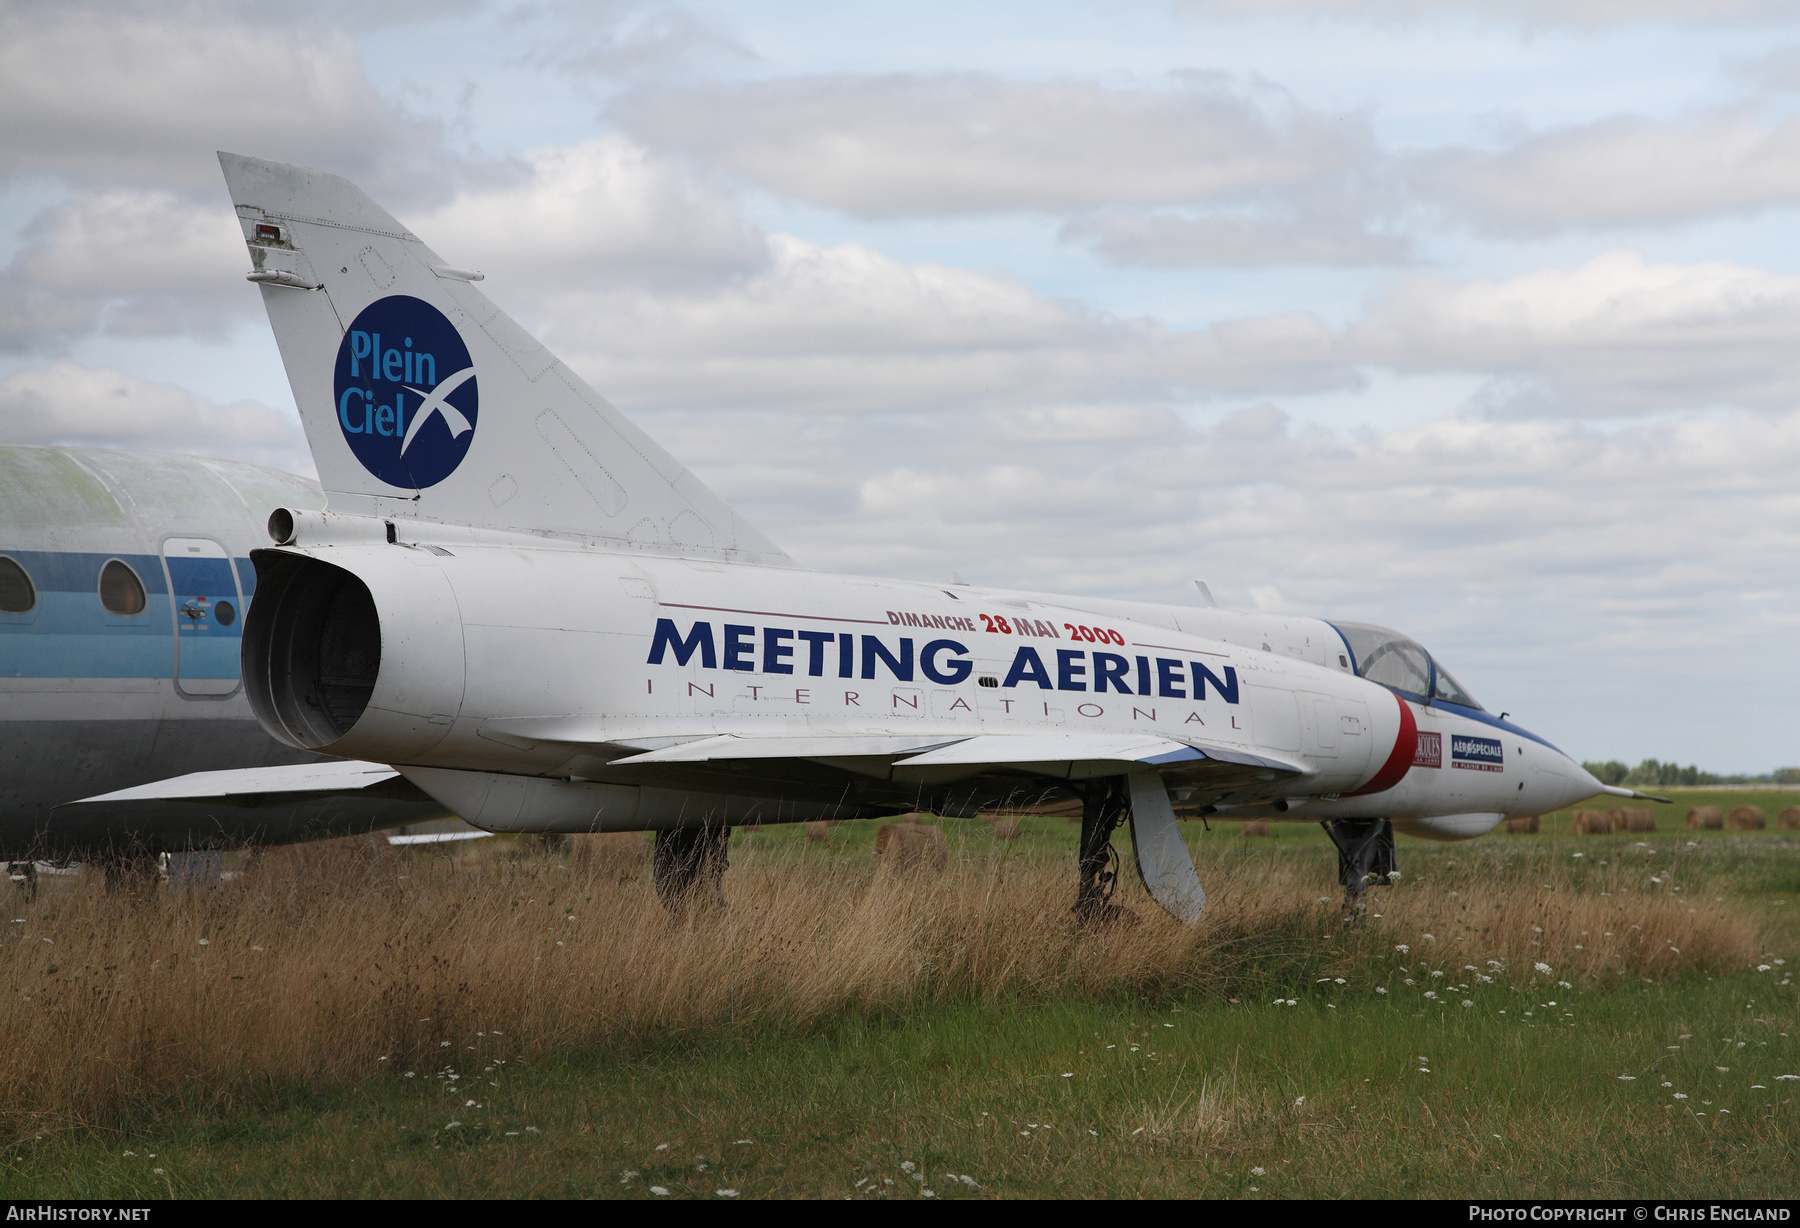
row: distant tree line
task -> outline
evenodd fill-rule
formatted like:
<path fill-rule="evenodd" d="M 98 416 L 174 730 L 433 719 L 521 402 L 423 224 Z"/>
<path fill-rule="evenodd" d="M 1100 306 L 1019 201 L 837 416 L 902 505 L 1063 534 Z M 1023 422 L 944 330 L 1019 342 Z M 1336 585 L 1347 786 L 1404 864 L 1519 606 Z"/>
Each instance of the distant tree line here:
<path fill-rule="evenodd" d="M 1697 786 L 1731 784 L 1800 784 L 1800 767 L 1786 767 L 1758 776 L 1742 775 L 1724 775 L 1701 771 L 1695 765 L 1682 766 L 1677 763 L 1646 759 L 1633 768 L 1620 761 L 1586 762 L 1582 766 L 1604 784 L 1631 787 L 1660 786 Z"/>

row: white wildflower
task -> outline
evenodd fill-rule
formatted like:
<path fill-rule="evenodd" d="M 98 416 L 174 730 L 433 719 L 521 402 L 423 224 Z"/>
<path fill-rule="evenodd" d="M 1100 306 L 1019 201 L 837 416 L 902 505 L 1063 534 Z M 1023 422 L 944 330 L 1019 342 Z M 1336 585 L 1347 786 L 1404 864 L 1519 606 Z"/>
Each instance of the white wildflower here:
<path fill-rule="evenodd" d="M 729 1188 L 722 1188 L 715 1191 L 715 1194 L 720 1197 L 733 1198 L 738 1196 L 738 1190 Z"/>
<path fill-rule="evenodd" d="M 1397 952 L 1405 954 L 1410 952 L 1411 947 L 1403 943 L 1395 946 Z"/>
<path fill-rule="evenodd" d="M 1534 970 L 1541 974 L 1550 974 L 1553 970 L 1551 966 L 1543 962 L 1536 962 L 1534 965 Z"/>
<path fill-rule="evenodd" d="M 1266 1175 L 1266 1169 L 1259 1167 L 1252 1167 L 1249 1171 L 1252 1176 L 1260 1178 Z"/>
<path fill-rule="evenodd" d="M 669 1192 L 668 1188 L 658 1185 L 652 1185 L 649 1189 L 652 1194 L 656 1196 L 666 1196 Z"/>

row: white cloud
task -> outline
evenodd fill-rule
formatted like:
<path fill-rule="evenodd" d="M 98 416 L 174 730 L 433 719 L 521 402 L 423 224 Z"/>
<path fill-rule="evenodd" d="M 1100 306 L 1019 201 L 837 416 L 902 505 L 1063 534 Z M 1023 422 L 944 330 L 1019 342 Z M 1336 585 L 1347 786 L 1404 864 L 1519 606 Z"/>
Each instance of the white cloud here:
<path fill-rule="evenodd" d="M 1543 269 L 1505 279 L 1483 278 L 1457 283 L 1432 275 L 1405 276 L 1372 299 L 1363 319 L 1348 329 L 1347 348 L 1365 360 L 1407 371 L 1485 372 L 1500 381 L 1525 381 L 1511 399 L 1538 402 L 1538 408 L 1583 415 L 1714 405 L 1789 407 L 1800 403 L 1800 357 L 1791 340 L 1800 330 L 1800 278 L 1724 262 L 1681 264 L 1649 261 L 1635 251 L 1615 248 L 1573 269 Z M 1496 386 L 1496 396 L 1508 400 L 1504 386 Z"/>
<path fill-rule="evenodd" d="M 213 151 L 222 148 L 358 174 L 372 186 L 422 199 L 441 181 L 440 124 L 411 117 L 371 87 L 351 39 L 310 19 L 304 11 L 191 3 L 166 6 L 122 4 L 13 4 L 0 7 L 0 153 L 9 174 L 48 173 L 103 185 L 134 183 L 185 190 L 204 189 L 222 198 Z"/>
<path fill-rule="evenodd" d="M 26 229 L 27 241 L 0 275 L 0 350 L 59 350 L 91 332 L 144 335 L 186 334 L 219 340 L 233 323 L 249 319 L 258 299 L 242 278 L 248 267 L 241 233 L 229 209 L 220 204 L 194 205 L 163 191 L 81 191 L 41 214 Z"/>
<path fill-rule="evenodd" d="M 93 368 L 62 360 L 48 367 L 20 369 L 0 382 L 0 442 L 175 452 L 240 460 L 312 476 L 316 471 L 297 420 L 247 399 L 220 406 L 173 385 L 152 383 L 110 368 Z"/>
<path fill-rule="evenodd" d="M 762 239 L 742 221 L 735 202 L 722 191 L 621 136 L 601 136 L 570 146 L 544 146 L 522 155 L 523 173 L 502 182 L 466 187 L 434 212 L 409 219 L 408 226 L 460 262 L 478 264 L 532 291 L 719 279 L 753 267 L 763 259 Z"/>
<path fill-rule="evenodd" d="M 720 25 L 682 8 L 620 0 L 583 0 L 534 6 L 516 12 L 515 19 L 547 19 L 555 30 L 538 60 L 576 75 L 617 79 L 643 78 L 667 75 L 705 63 L 736 63 L 755 58 L 741 40 Z"/>
<path fill-rule="evenodd" d="M 549 296 L 533 306 L 535 316 L 555 321 L 544 339 L 602 389 L 629 406 L 775 408 L 854 412 L 1112 404 L 1124 399 L 1193 399 L 1254 389 L 1289 391 L 1352 387 L 1358 380 L 1338 356 L 1335 339 L 1319 320 L 1300 314 L 1221 323 L 1205 330 L 1170 330 L 1148 321 L 1119 319 L 1042 297 L 1009 277 L 932 264 L 908 264 L 856 244 L 820 245 L 776 234 L 768 239 L 766 261 L 755 273 L 688 293 L 598 292 Z"/>
<path fill-rule="evenodd" d="M 1162 90 L 1119 90 L 1076 79 L 1016 83 L 978 74 L 796 77 L 751 83 L 645 91 L 622 100 L 614 111 L 631 133 L 652 146 L 682 150 L 775 192 L 866 217 L 1020 211 L 1060 212 L 1123 205 L 1153 206 L 1212 201 L 1239 201 L 1298 188 L 1351 170 L 1370 153 L 1371 139 L 1363 116 L 1312 112 L 1270 86 L 1246 90 L 1213 75 L 1182 74 Z"/>
<path fill-rule="evenodd" d="M 1739 213 L 1800 204 L 1800 118 L 1787 115 L 1771 121 L 1760 112 L 1744 109 L 1664 121 L 1627 115 L 1532 134 L 1500 150 L 1447 149 L 1420 157 L 1415 168 L 1419 190 L 1448 207 L 1452 216 L 1501 233 L 1537 232 L 1574 227 L 1609 227 L 1660 224 L 1725 213 Z"/>
<path fill-rule="evenodd" d="M 1086 243 L 1102 258 L 1117 265 L 1151 267 L 1260 267 L 1303 264 L 1347 266 L 1400 264 L 1412 261 L 1412 244 L 1404 236 L 1374 231 L 1346 211 L 1337 215 L 1322 210 L 1270 216 L 1238 213 L 1192 215 L 1162 211 L 1146 213 L 1113 211 L 1066 225 L 1061 234 L 1066 240 Z"/>
<path fill-rule="evenodd" d="M 1178 8 L 1192 13 L 1228 17 L 1297 16 L 1383 22 L 1473 19 L 1511 26 L 1597 28 L 1614 26 L 1660 24 L 1791 23 L 1793 8 L 1781 0 L 1178 0 Z"/>

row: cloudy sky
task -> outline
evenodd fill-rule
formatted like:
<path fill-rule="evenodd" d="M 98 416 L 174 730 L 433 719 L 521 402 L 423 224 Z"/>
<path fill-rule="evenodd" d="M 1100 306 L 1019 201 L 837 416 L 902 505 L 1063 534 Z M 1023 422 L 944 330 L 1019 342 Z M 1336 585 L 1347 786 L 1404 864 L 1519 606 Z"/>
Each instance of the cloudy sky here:
<path fill-rule="evenodd" d="M 219 148 L 327 168 L 353 177 L 451 261 L 487 272 L 486 291 L 796 557 L 815 568 L 1191 602 L 1202 577 L 1224 605 L 1384 622 L 1416 634 L 1493 710 L 1505 709 L 1580 758 L 1677 758 L 1725 771 L 1800 764 L 1800 177 L 1800 9 L 1772 0 L 1207 0 L 1077 5 L 539 3 L 99 6 L 0 2 L 0 439 L 203 452 L 311 472 L 288 389 L 213 156 Z"/>

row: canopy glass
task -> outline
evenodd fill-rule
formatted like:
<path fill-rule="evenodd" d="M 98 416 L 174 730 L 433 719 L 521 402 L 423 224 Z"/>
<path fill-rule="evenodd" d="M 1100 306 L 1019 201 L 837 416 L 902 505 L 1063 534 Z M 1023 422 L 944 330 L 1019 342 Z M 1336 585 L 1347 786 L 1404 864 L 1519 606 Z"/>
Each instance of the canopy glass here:
<path fill-rule="evenodd" d="M 1416 641 L 1394 630 L 1373 625 L 1348 622 L 1332 622 L 1349 647 L 1357 674 L 1366 679 L 1413 696 L 1431 698 L 1480 710 L 1480 704 Z"/>

